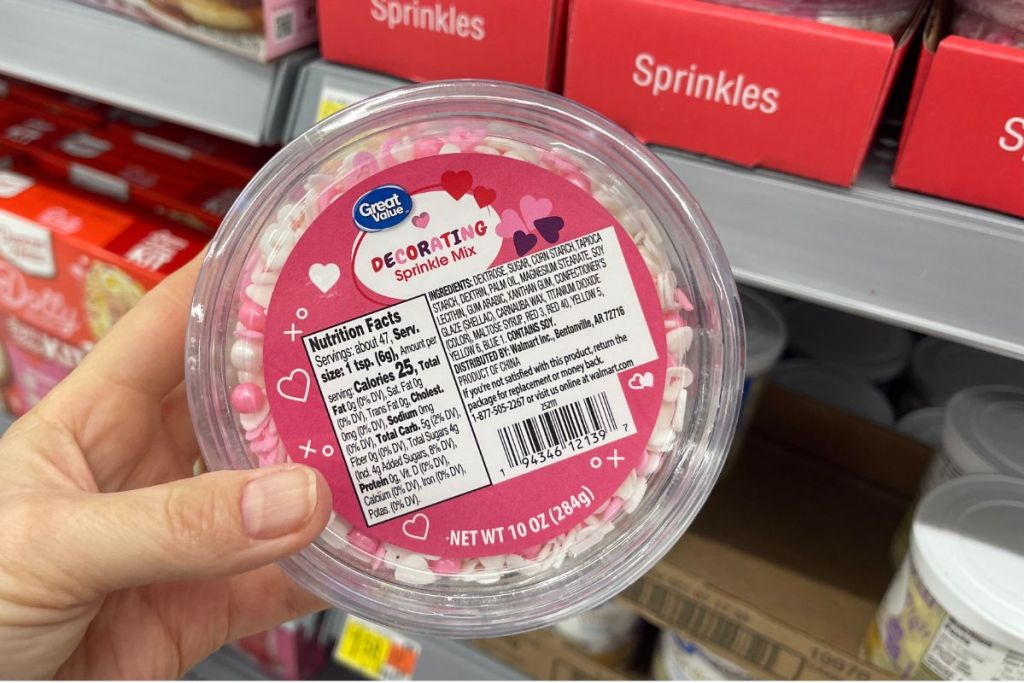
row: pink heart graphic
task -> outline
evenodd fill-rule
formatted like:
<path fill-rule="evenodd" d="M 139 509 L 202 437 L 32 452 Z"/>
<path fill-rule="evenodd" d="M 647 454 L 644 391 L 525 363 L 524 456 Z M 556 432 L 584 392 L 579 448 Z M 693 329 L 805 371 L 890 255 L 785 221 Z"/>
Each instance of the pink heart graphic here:
<path fill-rule="evenodd" d="M 430 216 L 427 212 L 423 212 L 419 214 L 412 217 L 412 222 L 413 226 L 421 229 L 426 228 L 430 220 Z"/>
<path fill-rule="evenodd" d="M 533 226 L 534 222 L 538 219 L 549 216 L 552 210 L 552 204 L 551 200 L 544 198 L 539 199 L 529 195 L 524 195 L 520 201 L 520 212 L 524 223 L 528 226 Z"/>
<path fill-rule="evenodd" d="M 512 237 L 517 232 L 521 231 L 525 232 L 528 228 L 524 224 L 518 213 L 512 209 L 505 209 L 501 214 L 501 219 L 495 229 L 497 234 L 501 237 L 506 239 Z"/>
<path fill-rule="evenodd" d="M 402 526 L 403 533 L 410 538 L 423 541 L 427 538 L 429 531 L 429 519 L 422 513 L 417 513 L 410 519 L 405 521 Z"/>

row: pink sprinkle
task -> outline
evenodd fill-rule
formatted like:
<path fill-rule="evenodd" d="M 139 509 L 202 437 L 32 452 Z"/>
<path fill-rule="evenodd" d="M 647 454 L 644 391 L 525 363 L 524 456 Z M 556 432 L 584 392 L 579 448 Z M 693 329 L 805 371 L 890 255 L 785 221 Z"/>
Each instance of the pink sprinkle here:
<path fill-rule="evenodd" d="M 240 338 L 251 339 L 263 339 L 264 335 L 262 332 L 248 329 L 240 326 L 235 330 L 235 335 Z"/>
<path fill-rule="evenodd" d="M 437 155 L 443 145 L 441 140 L 434 138 L 418 140 L 414 143 L 414 154 L 416 158 L 419 158 Z"/>
<path fill-rule="evenodd" d="M 549 167 L 557 173 L 567 176 L 577 171 L 577 168 L 571 162 L 552 152 L 548 151 L 541 154 L 541 162 Z"/>
<path fill-rule="evenodd" d="M 260 410 L 263 406 L 265 401 L 265 397 L 261 388 L 254 383 L 246 382 L 237 385 L 233 390 L 230 399 L 233 407 L 241 413 L 254 413 Z"/>
<path fill-rule="evenodd" d="M 382 565 L 385 554 L 385 548 L 382 543 L 374 554 L 374 558 L 371 564 L 371 569 L 375 571 Z"/>
<path fill-rule="evenodd" d="M 252 441 L 261 436 L 265 428 L 270 421 L 270 416 L 269 412 L 264 418 L 260 423 L 260 424 L 245 433 L 245 437 L 247 441 Z"/>
<path fill-rule="evenodd" d="M 601 517 L 602 521 L 607 521 L 612 518 L 622 509 L 624 502 L 620 497 L 613 496 L 608 506 L 605 510 Z"/>
<path fill-rule="evenodd" d="M 252 302 L 247 302 L 241 306 L 239 313 L 239 321 L 249 330 L 260 332 L 264 332 L 266 321 L 266 315 L 264 310 L 259 305 Z"/>
<path fill-rule="evenodd" d="M 635 469 L 638 471 L 643 471 L 644 466 L 645 466 L 649 459 L 649 452 L 645 450 L 642 454 L 637 464 Z"/>
<path fill-rule="evenodd" d="M 681 289 L 676 289 L 675 294 L 675 299 L 678 305 L 684 310 L 690 312 L 694 310 L 694 307 L 691 301 Z"/>
<path fill-rule="evenodd" d="M 538 544 L 533 546 L 529 547 L 522 551 L 521 556 L 526 560 L 531 560 L 537 557 L 543 548 L 543 544 Z"/>
<path fill-rule="evenodd" d="M 586 176 L 580 173 L 572 173 L 565 176 L 566 180 L 567 180 L 589 194 L 591 191 L 591 182 Z"/>
<path fill-rule="evenodd" d="M 280 444 L 280 440 L 278 436 L 269 434 L 256 441 L 250 443 L 250 447 L 252 451 L 258 454 L 269 453 L 276 450 L 278 445 Z"/>
<path fill-rule="evenodd" d="M 281 450 L 277 450 L 269 453 L 262 453 L 257 455 L 260 467 L 269 467 L 280 463 L 284 461 Z"/>
<path fill-rule="evenodd" d="M 383 549 L 379 541 L 353 528 L 347 536 L 349 542 L 354 546 L 370 555 L 375 555 L 378 551 Z"/>
<path fill-rule="evenodd" d="M 443 558 L 428 562 L 428 565 L 434 573 L 447 575 L 456 574 L 461 570 L 462 564 L 460 560 L 455 558 Z"/>

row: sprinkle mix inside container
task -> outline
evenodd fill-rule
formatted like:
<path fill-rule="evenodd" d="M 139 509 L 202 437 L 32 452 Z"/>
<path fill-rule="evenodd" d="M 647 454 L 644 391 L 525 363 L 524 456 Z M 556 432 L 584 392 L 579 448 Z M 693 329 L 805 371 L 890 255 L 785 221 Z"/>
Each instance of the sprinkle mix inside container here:
<path fill-rule="evenodd" d="M 461 81 L 404 88 L 353 107 L 314 128 L 279 154 L 245 191 L 213 243 L 197 288 L 189 342 L 189 392 L 204 453 L 211 469 L 267 466 L 291 460 L 319 468 L 332 486 L 335 514 L 319 541 L 284 564 L 291 574 L 328 600 L 378 622 L 451 636 L 480 636 L 536 628 L 598 604 L 626 586 L 661 557 L 689 524 L 714 482 L 734 427 L 741 382 L 742 337 L 734 287 L 716 239 L 686 189 L 642 145 L 599 116 L 555 95 L 503 84 Z"/>

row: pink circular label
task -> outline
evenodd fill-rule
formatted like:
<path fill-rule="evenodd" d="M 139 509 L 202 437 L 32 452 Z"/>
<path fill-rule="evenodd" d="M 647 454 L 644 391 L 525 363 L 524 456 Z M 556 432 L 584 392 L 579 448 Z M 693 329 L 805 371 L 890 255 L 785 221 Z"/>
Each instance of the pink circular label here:
<path fill-rule="evenodd" d="M 413 551 L 448 557 L 470 557 L 523 552 L 571 529 L 606 503 L 641 459 L 662 404 L 666 361 L 664 325 L 659 299 L 647 267 L 627 233 L 590 194 L 539 166 L 491 155 L 454 153 L 411 161 L 373 175 L 339 197 L 314 221 L 288 257 L 270 302 L 264 345 L 264 370 L 271 412 L 291 459 L 319 468 L 331 484 L 336 512 L 365 534 Z"/>

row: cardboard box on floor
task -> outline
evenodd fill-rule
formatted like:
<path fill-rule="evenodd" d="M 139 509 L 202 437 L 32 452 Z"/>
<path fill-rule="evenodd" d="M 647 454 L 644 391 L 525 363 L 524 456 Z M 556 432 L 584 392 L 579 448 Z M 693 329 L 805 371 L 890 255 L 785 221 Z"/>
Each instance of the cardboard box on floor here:
<path fill-rule="evenodd" d="M 621 680 L 632 677 L 626 673 L 604 665 L 583 651 L 576 648 L 550 629 L 508 637 L 474 641 L 475 645 L 492 656 L 510 665 L 527 675 L 540 680 Z"/>
<path fill-rule="evenodd" d="M 792 680 L 829 679 L 851 680 L 892 678 L 857 657 L 862 638 L 893 573 L 889 552 L 891 539 L 909 505 L 909 496 L 927 461 L 928 449 L 899 435 L 773 387 L 767 388 L 746 450 L 732 474 L 722 479 L 689 532 L 664 560 L 623 594 L 648 620 L 672 629 L 747 668 L 755 677 Z"/>

